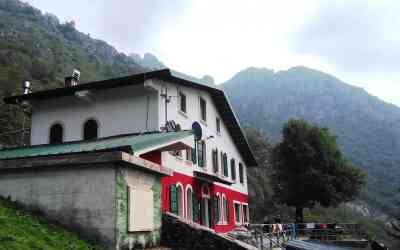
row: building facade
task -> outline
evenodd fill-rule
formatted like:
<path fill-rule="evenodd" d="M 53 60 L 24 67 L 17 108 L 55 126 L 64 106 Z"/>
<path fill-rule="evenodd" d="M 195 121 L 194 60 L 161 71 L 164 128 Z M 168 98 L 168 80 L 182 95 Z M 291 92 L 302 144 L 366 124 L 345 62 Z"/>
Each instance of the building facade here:
<path fill-rule="evenodd" d="M 235 115 L 224 92 L 218 87 L 167 69 L 120 78 L 82 84 L 6 98 L 6 103 L 13 104 L 26 103 L 31 109 L 31 144 L 35 146 L 49 144 L 55 145 L 77 141 L 88 141 L 108 137 L 137 133 L 162 133 L 167 131 L 192 130 L 193 123 L 200 124 L 202 135 L 200 139 L 197 135 L 181 138 L 178 143 L 167 145 L 160 151 L 161 146 L 133 150 L 132 154 L 146 160 L 171 169 L 173 174 L 161 178 L 161 211 L 174 213 L 191 223 L 199 223 L 221 233 L 226 233 L 241 225 L 249 224 L 247 168 L 257 165 Z"/>

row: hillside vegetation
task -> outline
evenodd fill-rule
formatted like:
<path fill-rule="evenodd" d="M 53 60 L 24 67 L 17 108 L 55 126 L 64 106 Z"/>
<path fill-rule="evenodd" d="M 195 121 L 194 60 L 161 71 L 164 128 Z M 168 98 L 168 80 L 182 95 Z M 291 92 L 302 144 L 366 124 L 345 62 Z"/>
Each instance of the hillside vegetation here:
<path fill-rule="evenodd" d="M 0 198 L 0 249 L 5 250 L 70 250 L 91 250 L 100 249 L 79 238 L 78 236 L 58 226 L 49 223 L 43 218 L 37 215 L 32 214 L 25 211 L 20 208 L 14 203 Z"/>
<path fill-rule="evenodd" d="M 0 0 L 0 125 L 0 144 L 17 144 L 19 137 L 14 134 L 3 135 L 2 133 L 21 129 L 21 113 L 13 107 L 3 105 L 2 100 L 4 96 L 14 93 L 20 93 L 22 82 L 28 80 L 32 83 L 34 91 L 62 86 L 65 76 L 70 76 L 74 67 L 81 71 L 81 81 L 84 82 L 99 79 L 103 79 L 132 74 L 145 70 L 138 62 L 141 58 L 137 56 L 131 57 L 119 52 L 114 48 L 103 41 L 91 38 L 89 34 L 84 34 L 76 30 L 73 22 L 60 23 L 57 17 L 51 14 L 42 14 L 40 10 L 17 0 Z M 144 59 L 148 65 L 154 58 L 147 56 Z"/>
<path fill-rule="evenodd" d="M 337 140 L 346 157 L 356 165 L 364 169 L 368 176 L 367 185 L 360 198 L 371 206 L 394 216 L 398 215 L 400 204 L 400 195 L 398 191 L 400 184 L 400 108 L 382 101 L 360 88 L 349 85 L 330 75 L 314 70 L 303 67 L 295 67 L 286 71 L 274 72 L 268 69 L 252 68 L 240 72 L 224 84 L 224 88 L 229 96 L 235 110 L 243 124 L 262 129 L 275 144 L 280 138 L 282 125 L 291 117 L 303 118 L 320 126 L 327 127 L 337 135 Z"/>

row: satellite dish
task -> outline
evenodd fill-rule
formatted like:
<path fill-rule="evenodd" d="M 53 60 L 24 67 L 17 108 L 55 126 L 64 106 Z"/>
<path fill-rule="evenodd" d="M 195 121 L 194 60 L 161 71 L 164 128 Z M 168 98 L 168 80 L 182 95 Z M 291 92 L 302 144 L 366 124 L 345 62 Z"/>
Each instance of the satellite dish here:
<path fill-rule="evenodd" d="M 197 122 L 194 122 L 192 125 L 192 130 L 196 141 L 197 140 L 201 140 L 202 136 L 202 129 L 201 125 Z"/>

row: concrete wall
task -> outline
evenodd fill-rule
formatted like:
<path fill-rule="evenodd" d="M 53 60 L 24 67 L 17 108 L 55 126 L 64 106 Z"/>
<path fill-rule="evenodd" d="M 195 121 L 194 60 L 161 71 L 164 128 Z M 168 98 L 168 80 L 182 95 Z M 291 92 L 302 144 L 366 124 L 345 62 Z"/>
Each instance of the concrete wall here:
<path fill-rule="evenodd" d="M 101 165 L 97 165 L 91 168 L 76 166 L 78 167 L 22 169 L 0 171 L 0 196 L 9 197 L 31 208 L 45 213 L 48 218 L 76 231 L 87 238 L 99 241 L 110 249 L 114 249 L 115 243 L 115 220 L 116 216 L 115 205 L 115 198 L 116 182 L 115 169 L 109 166 Z"/>
<path fill-rule="evenodd" d="M 64 141 L 83 140 L 83 125 L 88 119 L 93 118 L 99 122 L 99 137 L 105 137 L 115 135 L 145 131 L 152 131 L 159 130 L 158 113 L 158 99 L 157 92 L 149 90 L 142 85 L 137 85 L 103 90 L 93 90 L 90 95 L 90 99 L 86 100 L 73 96 L 61 97 L 33 103 L 31 138 L 31 145 L 44 144 L 49 143 L 49 129 L 55 123 L 61 123 L 64 128 Z"/>

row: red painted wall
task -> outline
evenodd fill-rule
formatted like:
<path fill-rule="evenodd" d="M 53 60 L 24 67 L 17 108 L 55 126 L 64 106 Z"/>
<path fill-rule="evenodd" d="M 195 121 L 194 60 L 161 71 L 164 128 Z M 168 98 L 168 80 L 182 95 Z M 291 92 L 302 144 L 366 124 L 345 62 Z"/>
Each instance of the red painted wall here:
<path fill-rule="evenodd" d="M 174 172 L 172 176 L 162 178 L 162 192 L 161 196 L 162 200 L 162 211 L 170 211 L 170 198 L 169 189 L 170 185 L 176 185 L 177 183 L 181 183 L 183 187 L 184 194 L 186 194 L 186 190 L 189 185 L 192 187 L 193 191 L 200 200 L 202 196 L 202 191 L 201 189 L 204 184 L 208 185 L 210 192 L 210 197 L 214 197 L 215 193 L 220 193 L 222 198 L 222 193 L 227 197 L 229 209 L 229 224 L 225 225 L 213 225 L 212 229 L 213 228 L 216 232 L 223 233 L 229 232 L 235 228 L 233 200 L 243 203 L 248 203 L 248 196 L 230 189 L 205 182 L 196 178 L 189 176 L 176 172 Z M 157 151 L 153 151 L 141 155 L 142 158 L 161 165 L 162 161 L 161 152 Z M 184 205 L 186 202 L 186 195 L 184 195 Z M 185 216 L 186 218 L 186 211 L 184 210 Z M 198 220 L 197 223 L 201 223 Z M 186 210 L 186 205 L 185 206 L 185 210 Z"/>
<path fill-rule="evenodd" d="M 193 192 L 195 192 L 200 200 L 201 196 L 201 188 L 205 182 L 190 176 L 184 175 L 180 173 L 174 171 L 173 176 L 169 177 L 162 177 L 162 211 L 170 211 L 169 185 L 176 185 L 177 183 L 181 183 L 184 190 L 184 194 L 186 193 L 186 189 L 189 184 L 193 188 Z M 228 232 L 235 229 L 233 200 L 243 203 L 248 203 L 248 196 L 230 189 L 208 183 L 210 191 L 210 197 L 215 197 L 213 196 L 217 193 L 223 194 L 227 197 L 229 209 L 229 224 L 223 225 L 213 225 L 213 229 L 217 232 L 222 233 Z M 186 195 L 184 195 L 184 201 L 186 205 Z M 185 215 L 186 217 L 186 210 Z"/>

